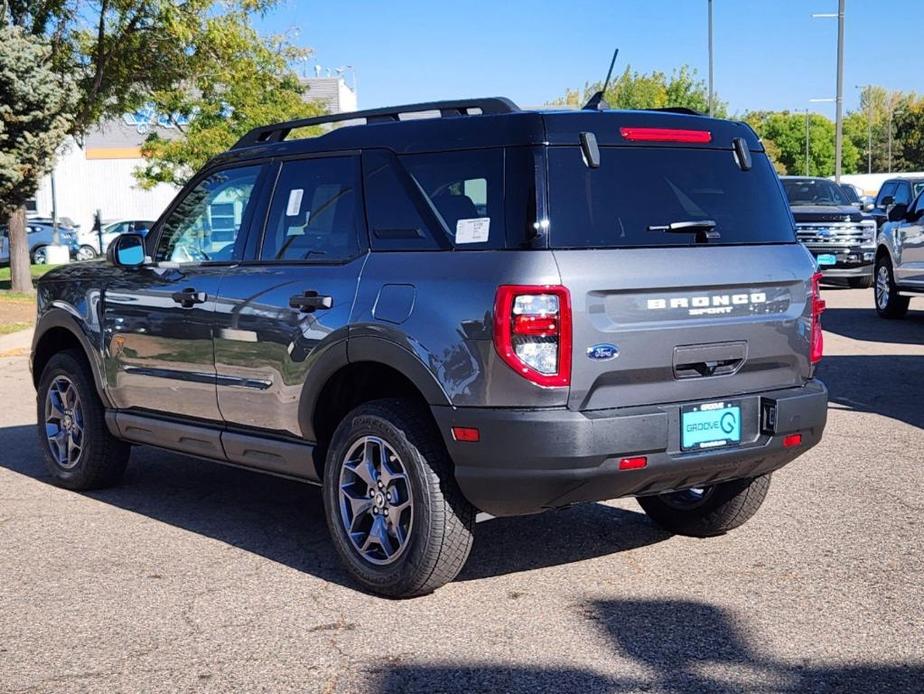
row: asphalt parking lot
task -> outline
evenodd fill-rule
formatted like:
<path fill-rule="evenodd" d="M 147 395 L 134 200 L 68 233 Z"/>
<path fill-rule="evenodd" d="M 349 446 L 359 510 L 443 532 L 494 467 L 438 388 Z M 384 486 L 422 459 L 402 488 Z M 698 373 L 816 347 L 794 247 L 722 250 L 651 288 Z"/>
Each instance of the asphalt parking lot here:
<path fill-rule="evenodd" d="M 768 500 L 756 517 L 732 535 L 706 540 L 672 537 L 653 526 L 631 499 L 524 518 L 479 523 L 473 554 L 459 579 L 430 596 L 408 601 L 386 601 L 356 591 L 336 561 L 314 488 L 149 449 L 136 449 L 123 486 L 81 495 L 50 486 L 36 446 L 34 395 L 24 356 L 0 358 L 0 692 L 12 691 L 452 691 L 924 691 L 924 299 L 916 302 L 907 321 L 883 322 L 872 309 L 872 290 L 825 289 L 826 358 L 820 371 L 831 392 L 828 430 L 822 444 L 774 476 Z"/>

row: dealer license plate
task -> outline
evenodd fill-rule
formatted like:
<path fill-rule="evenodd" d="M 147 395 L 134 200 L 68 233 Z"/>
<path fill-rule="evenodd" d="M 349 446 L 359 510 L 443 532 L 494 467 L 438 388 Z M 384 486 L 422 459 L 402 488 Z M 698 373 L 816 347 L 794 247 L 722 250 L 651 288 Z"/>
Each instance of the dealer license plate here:
<path fill-rule="evenodd" d="M 681 445 L 683 450 L 696 450 L 735 445 L 741 442 L 741 406 L 734 402 L 714 402 L 683 407 L 681 411 Z"/>

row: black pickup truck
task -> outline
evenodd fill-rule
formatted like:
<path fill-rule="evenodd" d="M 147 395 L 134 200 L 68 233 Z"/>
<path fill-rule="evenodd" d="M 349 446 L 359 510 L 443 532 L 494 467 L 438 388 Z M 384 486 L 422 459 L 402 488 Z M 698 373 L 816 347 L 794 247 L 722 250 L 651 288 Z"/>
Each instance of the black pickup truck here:
<path fill-rule="evenodd" d="M 872 216 L 861 211 L 851 204 L 840 187 L 828 179 L 809 177 L 782 177 L 783 184 L 796 223 L 797 237 L 811 252 L 825 278 L 844 278 L 853 288 L 867 288 L 872 287 L 876 237 L 876 221 Z"/>

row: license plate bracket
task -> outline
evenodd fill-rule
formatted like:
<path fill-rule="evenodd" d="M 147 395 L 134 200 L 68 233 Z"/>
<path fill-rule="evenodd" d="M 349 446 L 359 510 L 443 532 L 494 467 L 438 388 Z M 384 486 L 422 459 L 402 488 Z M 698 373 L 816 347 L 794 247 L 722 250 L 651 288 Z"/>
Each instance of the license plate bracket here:
<path fill-rule="evenodd" d="M 681 449 L 685 451 L 721 448 L 738 445 L 741 441 L 741 407 L 739 401 L 719 401 L 681 407 Z"/>
<path fill-rule="evenodd" d="M 837 264 L 837 256 L 834 254 L 819 254 L 816 258 L 817 266 L 831 266 Z"/>

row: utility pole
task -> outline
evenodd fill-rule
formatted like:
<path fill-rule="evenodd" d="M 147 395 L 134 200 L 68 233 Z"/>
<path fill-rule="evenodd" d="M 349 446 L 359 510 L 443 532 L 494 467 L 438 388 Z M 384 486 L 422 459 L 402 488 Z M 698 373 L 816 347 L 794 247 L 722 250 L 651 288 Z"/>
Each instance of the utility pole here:
<path fill-rule="evenodd" d="M 713 0 L 707 0 L 708 4 L 708 112 L 710 117 L 714 116 L 714 59 L 713 36 Z"/>
<path fill-rule="evenodd" d="M 893 114 L 894 110 L 893 95 L 891 92 L 889 95 L 888 109 L 889 107 L 888 116 L 888 172 L 892 173 L 892 153 L 893 131 Z"/>

